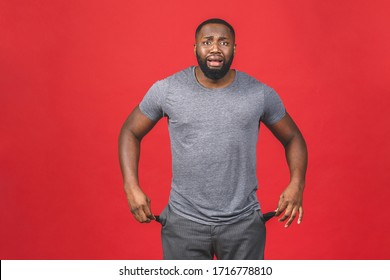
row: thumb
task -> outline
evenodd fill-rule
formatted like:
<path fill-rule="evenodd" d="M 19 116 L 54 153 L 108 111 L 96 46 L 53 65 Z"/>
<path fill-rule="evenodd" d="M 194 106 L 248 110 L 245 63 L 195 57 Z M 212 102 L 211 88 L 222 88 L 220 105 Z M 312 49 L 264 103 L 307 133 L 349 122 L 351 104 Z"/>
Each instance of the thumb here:
<path fill-rule="evenodd" d="M 144 207 L 144 211 L 146 216 L 150 219 L 154 220 L 156 219 L 154 215 L 152 214 L 151 205 L 151 201 L 148 197 L 147 200 L 147 206 Z"/>

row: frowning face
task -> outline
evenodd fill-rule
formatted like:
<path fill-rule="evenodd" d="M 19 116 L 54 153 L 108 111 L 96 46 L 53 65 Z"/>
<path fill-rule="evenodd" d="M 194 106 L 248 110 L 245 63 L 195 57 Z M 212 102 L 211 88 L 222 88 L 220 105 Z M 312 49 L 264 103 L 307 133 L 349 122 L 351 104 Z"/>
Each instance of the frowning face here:
<path fill-rule="evenodd" d="M 233 61 L 235 49 L 235 43 L 233 35 L 228 27 L 222 24 L 215 24 L 213 23 L 204 25 L 196 38 L 195 48 L 195 52 L 199 66 L 202 71 L 207 78 L 215 80 L 223 78 L 228 72 Z"/>

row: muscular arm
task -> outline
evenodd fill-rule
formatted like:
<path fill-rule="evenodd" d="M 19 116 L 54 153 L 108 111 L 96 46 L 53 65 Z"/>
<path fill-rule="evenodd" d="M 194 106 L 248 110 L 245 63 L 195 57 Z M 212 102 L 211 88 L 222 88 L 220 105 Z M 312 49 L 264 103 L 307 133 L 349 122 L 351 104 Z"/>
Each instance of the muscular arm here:
<path fill-rule="evenodd" d="M 290 116 L 287 114 L 278 122 L 268 127 L 277 139 L 281 142 L 284 147 L 287 161 L 290 173 L 290 183 L 280 196 L 276 212 L 276 216 L 280 216 L 284 212 L 283 216 L 278 220 L 282 222 L 287 220 L 285 227 L 288 227 L 292 223 L 298 213 L 298 224 L 301 223 L 303 216 L 303 205 L 302 207 L 303 194 L 305 183 L 305 178 L 307 166 L 308 155 L 305 141 L 300 131 Z"/>
<path fill-rule="evenodd" d="M 140 188 L 138 177 L 138 165 L 140 154 L 140 146 L 142 138 L 153 128 L 156 123 L 148 119 L 140 110 L 138 106 L 137 106 L 128 117 L 122 127 L 120 132 L 119 139 L 118 149 L 120 165 L 122 173 L 124 185 L 124 189 L 128 200 L 129 206 L 134 217 L 140 222 L 150 222 L 151 219 L 155 219 L 152 213 L 150 205 L 150 200 Z"/>

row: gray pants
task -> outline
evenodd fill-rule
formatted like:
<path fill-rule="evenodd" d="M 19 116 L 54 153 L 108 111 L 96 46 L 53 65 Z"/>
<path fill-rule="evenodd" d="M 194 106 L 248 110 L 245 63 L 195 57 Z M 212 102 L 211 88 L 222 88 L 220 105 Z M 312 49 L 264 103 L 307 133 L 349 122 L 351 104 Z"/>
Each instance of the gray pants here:
<path fill-rule="evenodd" d="M 215 258 L 222 260 L 257 260 L 264 259 L 264 252 L 266 232 L 265 225 L 265 221 L 260 210 L 254 210 L 252 214 L 233 224 L 225 225 L 206 225 L 197 223 L 183 217 L 173 212 L 168 205 L 161 214 L 160 221 L 162 225 L 162 229 L 161 233 L 163 249 L 163 258 L 168 259 L 183 260 L 187 259 L 198 260 L 204 259 L 209 260 Z"/>

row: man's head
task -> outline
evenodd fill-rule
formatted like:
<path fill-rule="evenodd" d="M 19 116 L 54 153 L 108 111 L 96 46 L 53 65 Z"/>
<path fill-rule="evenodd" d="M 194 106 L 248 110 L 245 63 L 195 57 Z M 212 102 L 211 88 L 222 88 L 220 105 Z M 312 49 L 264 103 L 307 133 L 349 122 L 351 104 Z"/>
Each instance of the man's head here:
<path fill-rule="evenodd" d="M 233 28 L 230 24 L 223 20 L 214 18 L 205 21 L 200 24 L 196 30 L 195 35 L 195 40 L 194 51 L 200 68 L 206 77 L 213 80 L 217 80 L 223 78 L 228 73 L 234 57 L 235 49 L 235 33 Z"/>

